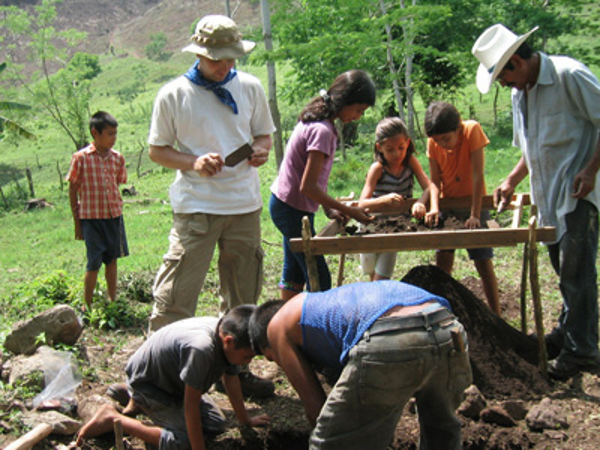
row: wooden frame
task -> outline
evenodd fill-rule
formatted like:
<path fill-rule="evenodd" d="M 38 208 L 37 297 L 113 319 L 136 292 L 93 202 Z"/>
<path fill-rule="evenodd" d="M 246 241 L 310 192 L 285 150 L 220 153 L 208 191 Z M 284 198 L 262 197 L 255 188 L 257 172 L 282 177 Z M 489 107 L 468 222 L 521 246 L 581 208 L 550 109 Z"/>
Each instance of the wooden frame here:
<path fill-rule="evenodd" d="M 355 253 L 390 252 L 424 250 L 515 246 L 524 243 L 523 270 L 521 288 L 521 329 L 526 334 L 526 311 L 525 294 L 527 273 L 529 275 L 534 307 L 536 331 L 539 337 L 539 348 L 540 369 L 545 375 L 547 362 L 542 319 L 543 315 L 541 304 L 537 266 L 537 242 L 553 242 L 556 238 L 556 229 L 552 227 L 536 227 L 536 221 L 531 219 L 528 228 L 520 227 L 524 206 L 532 205 L 532 213 L 536 207 L 530 203 L 529 194 L 515 194 L 506 209 L 514 211 L 510 228 L 490 228 L 486 229 L 396 233 L 350 236 L 338 235 L 344 228 L 335 220 L 330 221 L 315 237 L 311 235 L 308 217 L 304 218 L 302 238 L 290 239 L 291 251 L 305 253 L 309 275 L 310 284 L 313 291 L 319 290 L 318 277 L 314 255 L 337 254 L 343 255 Z M 440 210 L 470 210 L 471 197 L 451 199 L 440 199 Z M 399 209 L 388 211 L 381 215 L 395 215 L 408 212 L 416 200 L 410 198 Z M 492 196 L 483 196 L 482 203 L 482 210 L 495 210 Z M 338 279 L 338 286 L 343 281 L 343 258 L 341 258 Z"/>

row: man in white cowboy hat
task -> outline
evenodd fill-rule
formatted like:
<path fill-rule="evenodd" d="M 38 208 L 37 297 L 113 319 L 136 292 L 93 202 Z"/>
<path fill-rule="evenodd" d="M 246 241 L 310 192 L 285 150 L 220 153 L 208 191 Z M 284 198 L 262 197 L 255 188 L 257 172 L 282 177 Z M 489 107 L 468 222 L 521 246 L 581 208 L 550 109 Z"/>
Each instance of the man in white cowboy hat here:
<path fill-rule="evenodd" d="M 513 123 L 514 144 L 522 149 L 522 158 L 494 194 L 498 204 L 509 202 L 518 183 L 529 175 L 532 200 L 537 206 L 540 225 L 557 227 L 557 241 L 548 244 L 550 260 L 558 276 L 563 300 L 563 306 L 558 325 L 546 338 L 550 358 L 548 373 L 556 379 L 567 379 L 581 372 L 600 367 L 598 344 L 598 295 L 596 265 L 598 242 L 598 207 L 600 200 L 600 184 L 597 179 L 600 162 L 600 84 L 596 76 L 582 63 L 566 56 L 549 56 L 540 52 L 534 52 L 525 40 L 537 27 L 519 37 L 499 23 L 485 30 L 471 50 L 481 63 L 477 73 L 477 88 L 485 94 L 496 79 L 501 85 L 512 87 Z"/>
<path fill-rule="evenodd" d="M 258 79 L 235 69 L 235 61 L 253 50 L 255 43 L 243 39 L 234 21 L 225 16 L 209 15 L 199 20 L 190 44 L 181 51 L 195 54 L 198 59 L 186 73 L 162 87 L 155 101 L 149 133 L 149 156 L 156 163 L 177 171 L 175 180 L 169 189 L 173 212 L 173 225 L 169 236 L 170 246 L 155 280 L 153 292 L 155 302 L 148 329 L 153 332 L 174 321 L 195 316 L 198 299 L 216 246 L 219 247 L 218 268 L 219 272 L 221 313 L 241 304 L 255 304 L 262 288 L 263 251 L 261 247 L 260 218 L 262 206 L 258 168 L 267 161 L 272 142 L 270 134 L 275 130 L 264 91 Z M 273 394 L 274 384 L 245 372 L 240 378 L 244 395 L 265 396 Z M 245 149 L 229 156 L 245 145 Z"/>

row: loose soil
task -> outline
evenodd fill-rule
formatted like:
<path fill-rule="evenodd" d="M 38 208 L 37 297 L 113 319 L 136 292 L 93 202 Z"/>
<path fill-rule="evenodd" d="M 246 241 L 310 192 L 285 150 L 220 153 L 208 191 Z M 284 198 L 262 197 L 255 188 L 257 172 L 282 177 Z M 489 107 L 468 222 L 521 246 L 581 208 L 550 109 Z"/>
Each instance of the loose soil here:
<path fill-rule="evenodd" d="M 425 224 L 423 219 L 416 219 L 407 214 L 401 214 L 392 216 L 379 216 L 372 222 L 366 225 L 359 226 L 352 224 L 345 227 L 345 231 L 347 235 L 387 234 L 391 233 L 412 232 L 428 232 L 438 230 L 457 230 L 466 229 L 464 222 L 453 216 L 448 216 L 439 220 L 438 224 L 434 227 L 430 227 Z"/>
<path fill-rule="evenodd" d="M 490 312 L 485 303 L 480 280 L 473 277 L 464 278 L 460 283 L 433 266 L 419 266 L 410 271 L 402 280 L 446 297 L 467 331 L 469 351 L 475 384 L 487 401 L 487 406 L 495 406 L 506 400 L 519 400 L 528 409 L 547 397 L 560 408 L 570 425 L 567 429 L 531 431 L 523 420 L 518 421 L 516 426 L 505 427 L 461 416 L 464 448 L 469 450 L 482 449 L 569 449 L 596 450 L 600 441 L 600 373 L 583 373 L 566 382 L 556 382 L 543 377 L 537 367 L 537 341 L 515 329 Z M 275 364 L 258 357 L 251 364 L 252 372 L 273 380 L 276 386 L 276 396 L 263 400 L 248 399 L 247 406 L 252 414 L 266 413 L 272 417 L 270 427 L 253 430 L 238 426 L 226 396 L 217 392 L 211 393 L 229 418 L 230 428 L 226 433 L 208 439 L 208 448 L 222 450 L 246 449 L 293 450 L 308 449 L 307 441 L 310 431 L 300 401 L 281 370 Z M 123 368 L 128 358 L 139 346 L 144 338 L 138 333 L 132 333 L 127 345 L 122 348 L 115 348 L 112 340 L 97 331 L 86 329 L 81 340 L 85 349 L 90 367 L 95 368 L 95 378 L 85 380 L 77 391 L 78 413 L 83 420 L 88 420 L 100 403 L 113 402 L 105 395 L 108 384 L 124 380 Z M 418 449 L 419 426 L 413 404 L 408 403 L 398 426 L 391 450 Z M 518 305 L 519 293 L 509 287 L 500 290 L 503 319 L 518 322 L 520 312 Z M 386 221 L 382 228 L 373 227 L 370 232 L 392 232 L 417 230 L 411 219 L 395 222 Z M 93 450 L 109 449 L 115 446 L 112 434 L 85 441 L 83 448 Z M 72 442 L 72 437 L 56 438 L 53 434 L 34 449 L 59 448 Z M 126 437 L 126 449 L 141 449 L 145 446 L 140 440 Z M 462 226 L 456 221 L 446 222 L 445 228 L 456 227 Z M 550 329 L 553 323 L 545 323 L 545 329 Z"/>

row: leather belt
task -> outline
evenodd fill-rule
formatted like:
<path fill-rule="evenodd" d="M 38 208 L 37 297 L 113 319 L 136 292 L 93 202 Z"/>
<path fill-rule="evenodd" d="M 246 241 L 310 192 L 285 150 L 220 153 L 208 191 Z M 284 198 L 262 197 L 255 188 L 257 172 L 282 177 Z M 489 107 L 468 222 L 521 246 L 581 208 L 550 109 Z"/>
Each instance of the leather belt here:
<path fill-rule="evenodd" d="M 387 317 L 379 319 L 369 328 L 368 333 L 371 336 L 384 333 L 390 331 L 414 329 L 429 329 L 445 321 L 449 323 L 456 318 L 446 307 L 427 314 L 418 314 L 407 316 L 401 316 Z"/>

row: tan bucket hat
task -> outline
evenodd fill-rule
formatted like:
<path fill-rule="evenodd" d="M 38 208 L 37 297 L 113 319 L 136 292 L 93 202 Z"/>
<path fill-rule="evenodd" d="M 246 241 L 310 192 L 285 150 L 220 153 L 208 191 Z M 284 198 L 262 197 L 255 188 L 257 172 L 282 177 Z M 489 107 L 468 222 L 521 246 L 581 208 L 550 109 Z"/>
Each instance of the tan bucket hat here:
<path fill-rule="evenodd" d="M 488 92 L 492 84 L 496 79 L 510 58 L 529 35 L 538 29 L 538 25 L 524 35 L 518 36 L 501 24 L 497 24 L 486 29 L 476 41 L 472 49 L 473 55 L 481 62 L 477 72 L 476 85 L 480 92 L 484 94 Z"/>
<path fill-rule="evenodd" d="M 254 49 L 256 43 L 250 41 L 242 40 L 242 36 L 233 20 L 225 16 L 219 15 L 207 15 L 197 23 L 194 34 L 190 39 L 193 43 L 182 49 L 183 52 L 188 52 L 201 55 L 213 60 L 234 59 L 240 58 Z"/>

